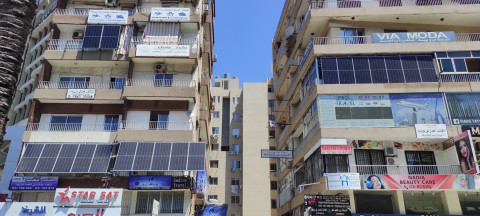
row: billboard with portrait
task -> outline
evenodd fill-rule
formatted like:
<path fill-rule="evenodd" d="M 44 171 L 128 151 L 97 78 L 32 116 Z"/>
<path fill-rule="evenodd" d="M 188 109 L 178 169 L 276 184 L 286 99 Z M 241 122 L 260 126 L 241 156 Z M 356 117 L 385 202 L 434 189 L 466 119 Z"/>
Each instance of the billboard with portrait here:
<path fill-rule="evenodd" d="M 446 116 L 446 110 L 443 101 L 442 95 L 439 93 L 423 93 L 419 94 L 390 94 L 390 99 L 391 105 L 394 121 L 395 127 L 412 127 L 416 124 L 444 124 L 448 125 L 448 121 Z"/>
<path fill-rule="evenodd" d="M 455 137 L 454 138 L 454 142 L 457 155 L 462 173 L 474 174 L 478 173 L 478 164 L 476 164 L 476 156 L 472 142 L 470 131 L 466 130 L 468 131 L 465 131 L 461 134 Z"/>

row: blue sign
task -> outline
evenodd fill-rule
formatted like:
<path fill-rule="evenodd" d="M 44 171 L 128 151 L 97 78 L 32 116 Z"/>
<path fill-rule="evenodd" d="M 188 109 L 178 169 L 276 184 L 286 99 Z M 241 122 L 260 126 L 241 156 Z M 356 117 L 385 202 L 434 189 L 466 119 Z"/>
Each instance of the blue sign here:
<path fill-rule="evenodd" d="M 228 206 L 226 205 L 222 206 L 205 206 L 203 210 L 203 211 L 200 212 L 199 216 L 226 216 L 227 214 L 227 212 Z"/>
<path fill-rule="evenodd" d="M 130 176 L 129 181 L 129 189 L 132 190 L 171 190 L 172 176 Z"/>
<path fill-rule="evenodd" d="M 9 190 L 56 190 L 58 182 L 58 177 L 13 177 L 11 181 L 10 182 Z"/>
<path fill-rule="evenodd" d="M 205 198 L 208 202 L 208 183 L 209 185 L 207 173 L 206 171 L 198 171 L 197 174 L 196 182 L 195 193 L 203 192 L 205 194 Z"/>
<path fill-rule="evenodd" d="M 33 208 L 29 209 L 28 206 L 24 206 L 26 207 L 22 207 L 22 211 L 21 211 L 22 213 L 30 215 L 35 214 L 45 214 L 46 212 L 46 206 L 36 206 Z"/>
<path fill-rule="evenodd" d="M 412 127 L 416 124 L 444 124 L 449 125 L 448 121 L 446 117 L 446 110 L 443 101 L 443 96 L 439 93 L 425 93 L 423 94 L 390 94 L 391 107 L 394 120 L 395 127 Z"/>
<path fill-rule="evenodd" d="M 425 216 L 427 215 L 417 214 L 371 214 L 367 213 L 365 214 L 361 213 L 359 214 L 351 214 L 351 216 Z M 439 215 L 429 214 L 429 216 L 461 216 L 459 215 Z"/>
<path fill-rule="evenodd" d="M 409 32 L 387 33 L 372 33 L 372 43 L 406 43 L 429 42 L 456 42 L 455 33 L 452 31 L 446 31 L 444 32 Z"/>

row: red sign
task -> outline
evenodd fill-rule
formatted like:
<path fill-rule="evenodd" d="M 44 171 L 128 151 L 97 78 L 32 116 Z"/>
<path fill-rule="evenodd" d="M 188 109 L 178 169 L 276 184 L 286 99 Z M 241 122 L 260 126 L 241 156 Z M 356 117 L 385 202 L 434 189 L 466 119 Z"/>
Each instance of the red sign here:
<path fill-rule="evenodd" d="M 96 205 L 117 206 L 121 206 L 122 189 L 102 189 L 72 188 L 60 188 L 56 190 L 55 203 L 60 206 L 68 206 L 91 205 Z"/>
<path fill-rule="evenodd" d="M 352 154 L 352 147 L 348 145 L 323 145 L 319 148 L 321 148 L 321 154 L 339 154 L 343 155 L 348 154 Z"/>

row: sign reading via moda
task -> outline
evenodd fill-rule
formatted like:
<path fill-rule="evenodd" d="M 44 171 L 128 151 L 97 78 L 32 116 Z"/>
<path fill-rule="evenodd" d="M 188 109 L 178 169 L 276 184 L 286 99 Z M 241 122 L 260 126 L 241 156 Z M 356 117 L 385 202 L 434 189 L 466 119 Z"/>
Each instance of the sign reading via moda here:
<path fill-rule="evenodd" d="M 350 215 L 349 208 L 350 210 L 350 200 L 348 195 L 310 195 L 306 194 L 304 197 L 304 203 L 305 209 L 309 211 L 311 215 Z"/>
<path fill-rule="evenodd" d="M 261 149 L 261 158 L 293 158 L 293 155 L 292 151 L 273 150 L 271 150 Z"/>
<path fill-rule="evenodd" d="M 67 90 L 66 99 L 94 99 L 95 95 L 95 89 L 69 89 Z"/>
<path fill-rule="evenodd" d="M 163 21 L 161 22 L 170 21 L 189 21 L 190 13 L 190 8 L 152 8 L 151 11 L 150 21 Z"/>
<path fill-rule="evenodd" d="M 326 173 L 323 175 L 327 176 L 327 182 L 329 191 L 330 190 L 334 190 L 355 189 L 361 189 L 361 186 L 359 173 Z"/>
<path fill-rule="evenodd" d="M 129 189 L 132 190 L 170 190 L 171 188 L 172 180 L 172 176 L 130 176 L 129 181 Z"/>
<path fill-rule="evenodd" d="M 475 189 L 474 175 L 464 174 L 457 175 L 363 175 L 364 183 L 364 189 L 388 189 L 392 190 L 397 189 L 420 190 L 433 189 L 431 190 L 442 189 Z"/>
<path fill-rule="evenodd" d="M 97 189 L 75 188 L 57 188 L 55 195 L 54 201 L 57 206 L 81 206 L 86 205 L 93 206 L 91 205 L 100 206 L 121 206 L 122 195 L 123 189 Z"/>
<path fill-rule="evenodd" d="M 428 42 L 456 42 L 455 33 L 452 31 L 446 31 L 444 32 L 408 32 L 386 33 L 372 33 L 372 43 L 405 43 Z"/>
<path fill-rule="evenodd" d="M 415 126 L 417 138 L 448 138 L 447 130 L 445 124 L 415 124 Z"/>
<path fill-rule="evenodd" d="M 10 182 L 9 190 L 55 190 L 57 186 L 58 182 L 58 177 L 12 177 L 12 179 Z"/>
<path fill-rule="evenodd" d="M 324 154 L 339 154 L 343 155 L 348 154 L 352 154 L 352 147 L 348 145 L 340 145 L 336 146 L 332 145 L 324 145 L 320 146 L 322 156 Z"/>
<path fill-rule="evenodd" d="M 128 16 L 128 11 L 124 10 L 89 10 L 89 13 L 87 23 L 90 24 L 116 24 L 125 25 L 127 24 Z"/>
<path fill-rule="evenodd" d="M 168 57 L 172 56 L 179 57 L 189 57 L 190 55 L 190 46 L 188 45 L 137 45 L 136 52 L 136 56 L 157 57 Z"/>

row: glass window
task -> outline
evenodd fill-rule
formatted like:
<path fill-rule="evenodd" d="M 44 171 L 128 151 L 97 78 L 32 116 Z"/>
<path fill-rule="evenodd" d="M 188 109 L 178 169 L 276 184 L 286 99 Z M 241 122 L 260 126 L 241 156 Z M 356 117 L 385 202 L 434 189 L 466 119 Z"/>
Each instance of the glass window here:
<path fill-rule="evenodd" d="M 240 196 L 231 196 L 231 203 L 234 204 L 239 204 L 240 202 Z"/>
<path fill-rule="evenodd" d="M 210 168 L 218 168 L 219 161 L 217 160 L 211 160 L 210 163 Z"/>
<path fill-rule="evenodd" d="M 218 199 L 218 195 L 208 195 L 209 200 L 215 199 L 216 201 Z"/>
<path fill-rule="evenodd" d="M 270 166 L 270 171 L 273 172 L 277 171 L 277 167 L 275 163 L 271 163 Z"/>
<path fill-rule="evenodd" d="M 438 172 L 435 159 L 434 152 L 430 151 L 405 151 L 405 155 L 409 174 L 438 174 Z"/>
<path fill-rule="evenodd" d="M 235 104 L 235 97 L 230 98 L 232 99 L 232 104 Z"/>
<path fill-rule="evenodd" d="M 169 113 L 170 112 L 151 112 L 150 117 L 150 121 L 149 128 L 151 129 L 164 130 L 168 129 Z"/>
<path fill-rule="evenodd" d="M 219 118 L 219 111 L 215 111 L 212 113 L 213 117 L 214 118 Z"/>
<path fill-rule="evenodd" d="M 219 149 L 219 144 L 212 144 L 211 146 L 211 150 L 214 151 L 218 151 Z"/>
<path fill-rule="evenodd" d="M 238 179 L 232 179 L 231 181 L 231 185 L 240 185 L 240 180 Z"/>
<path fill-rule="evenodd" d="M 271 181 L 271 190 L 277 190 L 277 182 L 275 181 Z"/>
<path fill-rule="evenodd" d="M 372 174 L 387 174 L 386 166 L 385 165 L 386 163 L 384 154 L 383 150 L 371 150 L 359 149 L 355 149 L 355 156 L 357 168 L 357 172 L 361 175 Z"/>
<path fill-rule="evenodd" d="M 239 120 L 239 113 L 233 113 L 232 117 L 233 115 L 232 119 L 235 120 Z"/>
<path fill-rule="evenodd" d="M 104 130 L 107 131 L 116 131 L 118 130 L 119 116 L 117 115 L 107 115 L 105 116 L 104 125 Z"/>
<path fill-rule="evenodd" d="M 125 83 L 125 78 L 121 77 L 111 77 L 110 82 L 110 88 L 113 89 L 123 89 L 123 87 Z"/>
<path fill-rule="evenodd" d="M 238 152 L 236 153 L 240 152 L 239 148 L 239 144 L 236 144 L 232 145 L 231 151 Z"/>
<path fill-rule="evenodd" d="M 81 116 L 53 116 L 51 117 L 50 126 L 50 130 L 65 131 L 76 131 L 81 130 L 82 121 L 83 117 Z"/>
<path fill-rule="evenodd" d="M 160 204 L 159 213 L 183 213 L 184 197 L 184 191 L 167 191 L 163 192 L 137 192 L 137 200 L 135 212 L 137 214 L 151 214 L 152 210 L 153 200 L 157 200 Z"/>
<path fill-rule="evenodd" d="M 235 137 L 237 137 L 241 134 L 239 134 L 239 129 L 232 129 L 232 135 Z"/>
<path fill-rule="evenodd" d="M 269 133 L 269 138 L 275 138 L 275 131 L 274 130 L 270 130 Z"/>
<path fill-rule="evenodd" d="M 362 29 L 356 29 L 342 28 L 341 30 L 342 44 L 363 44 L 364 42 L 364 38 L 361 36 L 364 36 L 364 30 Z"/>
<path fill-rule="evenodd" d="M 232 170 L 234 168 L 240 168 L 240 161 L 233 161 L 231 162 L 231 166 Z"/>
<path fill-rule="evenodd" d="M 173 74 L 164 74 L 156 73 L 154 76 L 154 86 L 157 86 L 168 87 L 172 86 Z"/>
<path fill-rule="evenodd" d="M 216 101 L 215 99 L 217 98 L 215 96 L 211 97 L 213 98 L 213 103 L 217 102 Z"/>
<path fill-rule="evenodd" d="M 59 88 L 71 88 L 84 89 L 88 87 L 88 85 L 90 78 L 88 77 L 60 77 L 59 80 Z"/>
<path fill-rule="evenodd" d="M 212 127 L 212 134 L 217 135 L 219 134 L 219 127 Z"/>
<path fill-rule="evenodd" d="M 273 92 L 273 85 L 268 85 L 268 92 L 271 92 L 269 93 Z"/>
<path fill-rule="evenodd" d="M 212 185 L 218 185 L 218 178 L 216 177 L 212 177 L 210 178 L 209 179 L 209 184 Z"/>
<path fill-rule="evenodd" d="M 349 170 L 348 155 L 323 155 L 324 167 L 324 172 L 327 173 L 336 173 L 349 172 Z"/>
<path fill-rule="evenodd" d="M 269 116 L 269 120 L 272 121 L 276 120 L 275 119 L 275 116 L 271 114 Z"/>
<path fill-rule="evenodd" d="M 221 97 L 219 96 L 217 96 L 217 103 L 220 103 Z"/>
<path fill-rule="evenodd" d="M 274 108 L 274 100 L 268 100 L 268 107 L 270 108 Z"/>
<path fill-rule="evenodd" d="M 277 208 L 277 204 L 276 200 L 271 200 L 271 207 L 272 209 L 276 209 Z"/>

